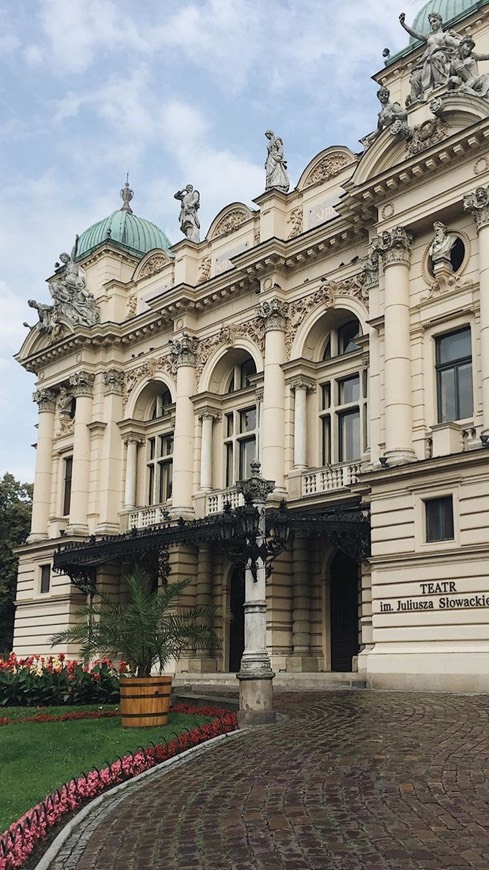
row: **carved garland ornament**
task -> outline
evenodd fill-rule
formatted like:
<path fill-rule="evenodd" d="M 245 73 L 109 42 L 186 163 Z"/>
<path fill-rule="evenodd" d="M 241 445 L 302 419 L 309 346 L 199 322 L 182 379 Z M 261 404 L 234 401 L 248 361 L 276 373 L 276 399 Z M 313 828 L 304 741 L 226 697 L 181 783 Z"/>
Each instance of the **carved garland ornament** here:
<path fill-rule="evenodd" d="M 287 221 L 291 226 L 290 232 L 288 236 L 289 239 L 293 238 L 302 233 L 303 229 L 303 206 L 299 206 L 294 208 L 290 214 Z"/>
<path fill-rule="evenodd" d="M 140 279 L 150 277 L 156 274 L 164 269 L 168 262 L 168 258 L 163 254 L 154 254 L 147 262 L 144 266 L 139 276 Z"/>
<path fill-rule="evenodd" d="M 298 328 L 310 311 L 320 306 L 326 311 L 333 305 L 333 298 L 330 289 L 326 282 L 318 290 L 296 302 L 291 305 L 291 315 L 287 323 L 285 342 L 286 358 L 290 359 L 294 339 Z"/>
<path fill-rule="evenodd" d="M 250 218 L 250 214 L 243 209 L 236 208 L 231 211 L 220 220 L 211 238 L 215 239 L 223 237 L 231 233 Z"/>
<path fill-rule="evenodd" d="M 175 372 L 175 368 L 172 364 L 170 358 L 167 356 L 156 359 L 154 358 L 147 360 L 139 366 L 125 373 L 124 381 L 123 406 L 124 413 L 129 397 L 131 393 L 139 382 L 144 379 L 152 380 L 158 371 L 162 372 L 164 371 L 173 375 Z"/>
<path fill-rule="evenodd" d="M 198 280 L 198 284 L 204 283 L 206 281 L 210 278 L 211 268 L 211 255 L 206 255 L 203 259 L 200 266 L 200 270 Z"/>
<path fill-rule="evenodd" d="M 307 177 L 305 182 L 305 186 L 311 185 L 322 181 L 326 181 L 338 175 L 347 165 L 351 163 L 351 159 L 346 154 L 334 154 L 325 156 L 310 173 Z"/>
<path fill-rule="evenodd" d="M 407 150 L 410 157 L 440 142 L 448 136 L 448 126 L 446 122 L 439 118 L 435 119 L 429 119 L 420 125 L 414 126 L 413 136 L 408 145 Z"/>
<path fill-rule="evenodd" d="M 199 350 L 198 359 L 196 367 L 196 382 L 199 384 L 204 367 L 212 352 L 220 346 L 232 347 L 237 333 L 237 327 L 233 324 L 221 328 L 220 332 L 206 338 L 200 340 L 199 345 Z"/>

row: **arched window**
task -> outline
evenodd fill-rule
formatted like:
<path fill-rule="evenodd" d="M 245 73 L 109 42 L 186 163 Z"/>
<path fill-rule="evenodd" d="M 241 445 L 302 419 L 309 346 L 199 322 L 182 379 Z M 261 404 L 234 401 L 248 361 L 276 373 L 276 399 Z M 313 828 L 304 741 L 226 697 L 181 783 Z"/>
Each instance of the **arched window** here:
<path fill-rule="evenodd" d="M 169 389 L 161 385 L 157 391 L 152 385 L 147 416 L 146 459 L 145 504 L 150 505 L 166 504 L 172 498 L 173 470 L 174 411 L 171 393 Z"/>
<path fill-rule="evenodd" d="M 252 376 L 256 374 L 256 364 L 252 357 L 243 350 L 235 350 L 230 353 L 231 368 L 225 378 L 222 417 L 224 454 L 223 459 L 223 486 L 231 487 L 239 480 L 249 477 L 251 473 L 251 461 L 256 458 L 257 442 L 257 409 L 252 380 Z"/>
<path fill-rule="evenodd" d="M 321 466 L 343 463 L 359 459 L 367 447 L 367 373 L 361 363 L 358 352 L 361 346 L 356 342 L 363 332 L 359 320 L 347 312 L 338 310 L 333 313 L 334 321 L 326 339 L 322 356 L 323 367 L 319 369 L 320 381 L 319 399 L 320 439 L 321 450 L 319 460 Z M 351 354 L 351 362 L 344 358 Z"/>

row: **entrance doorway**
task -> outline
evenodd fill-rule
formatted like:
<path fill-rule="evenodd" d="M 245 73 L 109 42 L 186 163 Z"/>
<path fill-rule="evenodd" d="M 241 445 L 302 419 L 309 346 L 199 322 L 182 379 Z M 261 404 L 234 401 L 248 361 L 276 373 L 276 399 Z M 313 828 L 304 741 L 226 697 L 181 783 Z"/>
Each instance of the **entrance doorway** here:
<path fill-rule="evenodd" d="M 244 650 L 244 611 L 243 607 L 245 599 L 245 572 L 243 566 L 235 566 L 231 578 L 230 601 L 230 613 L 231 617 L 230 628 L 229 659 L 229 673 L 235 673 L 239 672 L 242 655 Z"/>
<path fill-rule="evenodd" d="M 331 568 L 330 591 L 330 626 L 331 648 L 331 671 L 336 672 L 352 672 L 352 658 L 359 653 L 358 633 L 359 627 L 358 620 L 358 564 L 345 554 L 338 552 L 333 560 Z"/>

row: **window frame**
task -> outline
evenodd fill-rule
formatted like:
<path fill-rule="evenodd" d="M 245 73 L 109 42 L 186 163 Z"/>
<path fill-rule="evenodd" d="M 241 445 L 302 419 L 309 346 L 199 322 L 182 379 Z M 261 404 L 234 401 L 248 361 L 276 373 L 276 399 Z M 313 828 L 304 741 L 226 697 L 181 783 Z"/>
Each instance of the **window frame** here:
<path fill-rule="evenodd" d="M 469 323 L 456 328 L 434 335 L 435 355 L 435 377 L 436 415 L 438 424 L 472 419 L 474 414 L 474 361 L 472 329 Z M 441 344 L 445 339 L 468 332 L 470 344 L 470 354 L 443 362 L 440 361 Z M 442 382 L 442 376 L 448 372 L 453 372 L 455 381 L 453 401 L 455 408 L 455 416 L 444 418 L 443 409 L 444 388 Z M 459 378 L 460 370 L 470 364 L 471 392 L 471 413 L 461 417 L 461 397 L 464 392 L 460 387 Z"/>
<path fill-rule="evenodd" d="M 424 499 L 424 539 L 427 544 L 436 544 L 448 542 L 453 542 L 455 539 L 455 523 L 453 499 L 453 494 L 447 494 Z M 448 533 L 444 534 L 443 527 L 448 525 Z M 437 514 L 430 517 L 432 510 Z M 437 528 L 440 530 L 440 535 L 436 535 Z M 449 510 L 445 510 L 449 505 Z"/>

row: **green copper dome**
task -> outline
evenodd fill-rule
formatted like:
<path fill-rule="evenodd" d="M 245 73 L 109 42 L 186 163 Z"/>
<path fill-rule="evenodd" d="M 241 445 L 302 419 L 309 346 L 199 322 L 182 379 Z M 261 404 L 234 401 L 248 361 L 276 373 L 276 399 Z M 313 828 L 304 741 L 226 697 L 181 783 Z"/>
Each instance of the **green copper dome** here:
<path fill-rule="evenodd" d="M 127 181 L 121 193 L 124 204 L 121 209 L 115 211 L 107 217 L 91 226 L 80 235 L 77 250 L 77 259 L 109 240 L 134 254 L 142 257 L 152 249 L 162 249 L 169 252 L 170 243 L 164 232 L 151 222 L 137 216 L 133 213 L 129 203 L 133 196 Z"/>
<path fill-rule="evenodd" d="M 429 14 L 435 13 L 439 14 L 445 24 L 455 19 L 461 18 L 470 12 L 487 5 L 488 0 L 429 0 L 418 13 L 415 18 L 412 25 L 412 29 L 419 33 L 427 34 L 432 30 L 428 19 Z M 417 41 L 411 36 L 410 44 Z"/>

